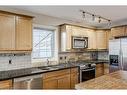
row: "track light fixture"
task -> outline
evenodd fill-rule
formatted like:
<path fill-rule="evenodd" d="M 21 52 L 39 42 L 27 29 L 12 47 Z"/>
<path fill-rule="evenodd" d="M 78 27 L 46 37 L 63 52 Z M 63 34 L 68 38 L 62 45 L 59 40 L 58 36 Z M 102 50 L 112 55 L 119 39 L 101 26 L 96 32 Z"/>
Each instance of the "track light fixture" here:
<path fill-rule="evenodd" d="M 95 21 L 95 18 L 98 18 L 98 23 L 101 23 L 103 21 L 107 21 L 109 25 L 111 24 L 111 20 L 103 17 L 99 15 L 92 14 L 92 13 L 81 10 L 79 11 L 82 12 L 83 18 L 83 19 L 86 18 L 86 15 L 90 15 L 92 17 L 92 21 Z"/>
<path fill-rule="evenodd" d="M 83 12 L 83 18 L 85 18 L 85 12 Z"/>
<path fill-rule="evenodd" d="M 100 16 L 98 22 L 100 23 L 101 22 L 101 18 Z"/>
<path fill-rule="evenodd" d="M 94 13 L 92 16 L 92 19 L 94 22 L 95 18 Z"/>

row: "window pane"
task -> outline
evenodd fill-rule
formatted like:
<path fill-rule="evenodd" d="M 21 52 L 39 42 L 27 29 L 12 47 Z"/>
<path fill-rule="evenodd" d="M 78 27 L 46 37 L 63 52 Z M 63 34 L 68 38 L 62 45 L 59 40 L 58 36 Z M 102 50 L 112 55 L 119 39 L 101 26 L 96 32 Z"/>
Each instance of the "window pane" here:
<path fill-rule="evenodd" d="M 54 31 L 50 30 L 47 30 L 38 28 L 34 28 L 33 33 L 33 58 L 47 58 L 55 56 L 54 55 Z"/>

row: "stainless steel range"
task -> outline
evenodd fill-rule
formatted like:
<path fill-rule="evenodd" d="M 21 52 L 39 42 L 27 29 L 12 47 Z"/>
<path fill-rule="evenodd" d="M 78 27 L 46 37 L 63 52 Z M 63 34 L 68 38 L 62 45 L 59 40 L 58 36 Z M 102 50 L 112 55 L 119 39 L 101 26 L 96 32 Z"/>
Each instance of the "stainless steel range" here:
<path fill-rule="evenodd" d="M 78 63 L 78 64 L 80 68 L 80 82 L 82 82 L 95 78 L 95 72 L 96 64 L 94 63 L 90 63 L 80 62 L 82 63 Z"/>
<path fill-rule="evenodd" d="M 82 82 L 95 78 L 95 74 L 96 64 L 94 63 L 89 63 L 81 61 L 82 62 L 73 62 L 72 64 L 76 66 L 79 66 L 80 70 L 80 82 Z"/>

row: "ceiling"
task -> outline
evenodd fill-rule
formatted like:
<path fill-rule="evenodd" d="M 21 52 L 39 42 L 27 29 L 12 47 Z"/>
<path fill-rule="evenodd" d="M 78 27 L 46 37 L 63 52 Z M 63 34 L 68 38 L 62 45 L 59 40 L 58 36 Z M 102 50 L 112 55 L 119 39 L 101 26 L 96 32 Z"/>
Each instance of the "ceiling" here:
<path fill-rule="evenodd" d="M 127 11 L 127 6 L 12 6 L 12 7 L 17 9 L 29 11 L 35 13 L 51 16 L 56 17 L 61 19 L 72 20 L 79 23 L 85 23 L 91 26 L 100 27 L 108 26 L 107 25 L 107 23 L 105 22 L 98 23 L 98 21 L 94 21 L 90 20 L 93 18 L 89 17 L 85 18 L 88 20 L 83 20 L 81 12 L 78 10 L 83 10 L 94 14 L 99 15 L 108 19 L 112 20 L 112 24 L 127 24 L 127 14 L 126 9 Z"/>

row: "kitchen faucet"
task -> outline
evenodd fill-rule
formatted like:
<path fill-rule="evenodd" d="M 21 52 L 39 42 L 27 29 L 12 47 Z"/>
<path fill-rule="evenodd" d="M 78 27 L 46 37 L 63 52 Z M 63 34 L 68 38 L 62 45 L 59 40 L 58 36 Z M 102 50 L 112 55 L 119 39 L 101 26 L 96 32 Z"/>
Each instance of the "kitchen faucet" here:
<path fill-rule="evenodd" d="M 47 58 L 47 64 L 49 67 L 50 63 L 49 60 Z"/>

